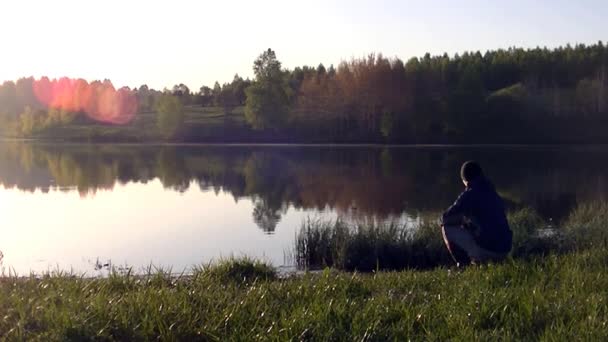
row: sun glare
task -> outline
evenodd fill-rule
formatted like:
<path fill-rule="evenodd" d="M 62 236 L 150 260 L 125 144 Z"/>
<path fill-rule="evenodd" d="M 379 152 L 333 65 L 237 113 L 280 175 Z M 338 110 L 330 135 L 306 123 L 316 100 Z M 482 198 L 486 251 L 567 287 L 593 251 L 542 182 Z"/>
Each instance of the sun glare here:
<path fill-rule="evenodd" d="M 97 121 L 115 124 L 125 124 L 130 122 L 134 117 L 137 111 L 137 100 L 134 94 L 128 88 L 115 89 L 111 82 L 107 81 L 102 82 L 96 81 L 89 83 L 85 80 L 81 79 L 76 79 L 62 78 L 58 80 L 52 80 L 45 77 L 33 82 L 33 91 L 37 99 L 44 105 L 50 108 L 68 111 L 69 112 L 83 112 L 90 118 Z"/>

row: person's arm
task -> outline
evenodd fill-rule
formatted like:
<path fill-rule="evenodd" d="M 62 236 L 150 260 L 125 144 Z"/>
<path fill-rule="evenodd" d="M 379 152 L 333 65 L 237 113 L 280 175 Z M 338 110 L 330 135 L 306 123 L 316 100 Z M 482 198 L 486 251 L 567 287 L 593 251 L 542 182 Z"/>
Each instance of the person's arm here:
<path fill-rule="evenodd" d="M 442 218 L 442 225 L 460 225 L 464 223 L 464 217 L 470 212 L 471 200 L 471 196 L 470 191 L 463 191 L 459 196 L 453 204 L 443 213 Z"/>

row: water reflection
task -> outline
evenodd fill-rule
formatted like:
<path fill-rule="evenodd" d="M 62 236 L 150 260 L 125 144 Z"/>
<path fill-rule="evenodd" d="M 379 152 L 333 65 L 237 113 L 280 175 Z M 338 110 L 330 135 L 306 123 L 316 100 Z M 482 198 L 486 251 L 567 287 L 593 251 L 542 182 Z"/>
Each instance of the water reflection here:
<path fill-rule="evenodd" d="M 533 206 L 545 216 L 558 220 L 578 202 L 595 199 L 604 199 L 608 189 L 604 171 L 608 165 L 608 149 L 600 147 L 538 148 L 509 147 L 423 148 L 346 147 L 218 146 L 182 146 L 86 145 L 54 145 L 0 142 L 0 183 L 6 188 L 16 188 L 26 191 L 78 191 L 81 196 L 95 196 L 96 191 L 113 189 L 116 184 L 145 183 L 158 179 L 164 188 L 183 193 L 195 185 L 204 191 L 227 192 L 237 201 L 242 198 L 252 199 L 254 206 L 251 219 L 266 233 L 273 233 L 287 208 L 325 210 L 333 211 L 347 219 L 400 217 L 404 214 L 414 216 L 423 211 L 438 211 L 448 206 L 461 189 L 457 170 L 462 160 L 473 159 L 480 161 L 510 206 Z"/>

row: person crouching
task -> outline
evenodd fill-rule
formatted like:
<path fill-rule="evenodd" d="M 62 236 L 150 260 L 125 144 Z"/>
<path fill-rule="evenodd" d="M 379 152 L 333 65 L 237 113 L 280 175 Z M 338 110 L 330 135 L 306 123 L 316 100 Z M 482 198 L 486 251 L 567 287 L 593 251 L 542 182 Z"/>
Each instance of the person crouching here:
<path fill-rule="evenodd" d="M 461 178 L 465 188 L 455 201 L 442 215 L 442 232 L 444 241 L 452 257 L 459 267 L 472 263 L 476 264 L 491 261 L 499 261 L 505 258 L 511 250 L 512 242 L 512 233 L 507 220 L 503 202 L 492 184 L 485 176 L 479 164 L 473 161 L 466 161 L 461 168 Z"/>

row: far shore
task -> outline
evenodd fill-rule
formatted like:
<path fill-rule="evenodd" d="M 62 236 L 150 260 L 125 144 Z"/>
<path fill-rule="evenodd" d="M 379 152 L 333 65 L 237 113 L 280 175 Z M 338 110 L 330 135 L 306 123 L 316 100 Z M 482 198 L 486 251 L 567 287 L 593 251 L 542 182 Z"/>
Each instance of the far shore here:
<path fill-rule="evenodd" d="M 271 147 L 366 147 L 389 148 L 464 148 L 472 147 L 493 148 L 526 148 L 577 147 L 607 147 L 608 143 L 587 142 L 565 143 L 452 143 L 413 143 L 409 144 L 377 143 L 333 143 L 269 142 L 178 142 L 156 141 L 143 142 L 105 141 L 80 141 L 65 139 L 14 138 L 10 137 L 0 137 L 0 142 L 44 144 L 55 145 L 111 145 L 134 146 L 225 146 L 245 147 L 248 146 Z"/>

